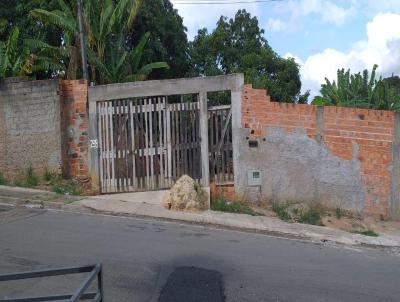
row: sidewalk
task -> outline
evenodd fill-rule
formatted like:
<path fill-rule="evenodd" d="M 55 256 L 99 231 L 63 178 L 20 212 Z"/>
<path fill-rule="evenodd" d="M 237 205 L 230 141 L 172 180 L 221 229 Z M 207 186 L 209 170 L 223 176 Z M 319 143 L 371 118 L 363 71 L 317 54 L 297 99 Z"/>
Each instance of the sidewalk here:
<path fill-rule="evenodd" d="M 152 192 L 148 195 L 142 194 L 124 194 L 104 195 L 92 197 L 65 196 L 46 191 L 13 187 L 0 186 L 0 204 L 10 204 L 20 206 L 58 209 L 75 212 L 93 212 L 113 215 L 151 217 L 166 220 L 170 220 L 207 225 L 212 225 L 225 228 L 262 233 L 277 236 L 310 241 L 316 243 L 334 243 L 352 246 L 363 246 L 396 248 L 400 255 L 400 230 L 394 234 L 379 233 L 379 237 L 372 237 L 350 233 L 332 228 L 285 222 L 275 217 L 259 216 L 253 216 L 242 214 L 235 214 L 211 211 L 196 213 L 180 212 L 167 210 L 161 206 L 162 191 Z"/>
<path fill-rule="evenodd" d="M 208 211 L 197 213 L 180 212 L 168 210 L 164 208 L 160 204 L 145 202 L 138 202 L 126 201 L 126 198 L 118 200 L 118 195 L 114 195 L 110 198 L 103 196 L 99 196 L 87 198 L 73 203 L 99 212 L 118 215 L 148 216 L 162 219 L 175 220 L 194 223 L 214 225 L 227 228 L 259 232 L 272 235 L 308 240 L 316 243 L 329 242 L 354 246 L 395 247 L 400 247 L 400 236 L 381 234 L 377 237 L 371 237 L 329 228 L 295 223 L 287 223 L 275 217 L 259 216 L 253 216 L 242 214 L 235 214 L 212 211 Z"/>

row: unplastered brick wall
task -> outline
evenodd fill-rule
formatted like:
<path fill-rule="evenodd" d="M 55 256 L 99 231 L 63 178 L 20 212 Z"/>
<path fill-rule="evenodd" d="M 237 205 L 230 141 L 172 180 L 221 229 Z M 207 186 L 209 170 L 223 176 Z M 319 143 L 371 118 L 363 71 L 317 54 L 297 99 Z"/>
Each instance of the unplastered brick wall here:
<path fill-rule="evenodd" d="M 8 178 L 15 178 L 26 172 L 31 166 L 36 173 L 42 173 L 46 169 L 59 171 L 61 162 L 60 119 L 60 101 L 57 93 L 58 89 L 58 80 L 30 81 L 26 78 L 10 78 L 2 81 L 0 85 L 0 172 L 4 173 Z"/>
<path fill-rule="evenodd" d="M 333 107 L 319 107 L 311 105 L 278 103 L 271 101 L 265 90 L 253 89 L 249 84 L 243 88 L 242 101 L 242 121 L 240 153 L 238 158 L 242 173 L 235 173 L 235 188 L 237 193 L 249 194 L 258 198 L 268 198 L 280 201 L 319 201 L 335 207 L 339 206 L 370 214 L 386 216 L 395 212 L 399 204 L 398 188 L 399 184 L 398 143 L 395 138 L 395 127 L 399 127 L 395 112 Z M 261 170 L 262 186 L 249 186 L 246 170 Z M 257 147 L 251 147 L 248 141 L 257 141 Z"/>
<path fill-rule="evenodd" d="M 88 95 L 87 82 L 84 80 L 62 80 L 60 83 L 60 95 L 62 106 L 61 114 L 62 116 L 62 144 L 63 146 L 62 151 L 63 173 L 64 177 L 69 178 L 74 178 L 84 182 L 89 180 L 88 161 L 88 116 L 87 107 Z"/>

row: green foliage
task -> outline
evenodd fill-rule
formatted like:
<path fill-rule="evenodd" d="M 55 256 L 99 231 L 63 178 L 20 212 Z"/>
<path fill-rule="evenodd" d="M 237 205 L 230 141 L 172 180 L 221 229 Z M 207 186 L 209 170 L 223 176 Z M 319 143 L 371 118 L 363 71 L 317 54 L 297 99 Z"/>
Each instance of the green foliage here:
<path fill-rule="evenodd" d="M 215 211 L 228 212 L 230 213 L 245 214 L 253 216 L 262 216 L 264 215 L 257 212 L 252 209 L 246 204 L 242 202 L 229 202 L 225 200 L 222 198 L 218 198 L 211 201 L 211 209 Z"/>
<path fill-rule="evenodd" d="M 142 65 L 142 58 L 145 47 L 149 39 L 149 34 L 144 34 L 135 48 L 129 51 L 126 44 L 128 34 L 132 29 L 141 1 L 121 0 L 116 2 L 109 0 L 89 0 L 84 2 L 83 12 L 84 16 L 84 23 L 87 34 L 88 57 L 90 66 L 90 73 L 91 81 L 100 84 L 141 80 L 145 79 L 153 70 L 167 68 L 167 64 L 163 62 L 152 62 Z M 65 68 L 67 79 L 76 79 L 81 66 L 79 29 L 77 20 L 75 3 L 62 0 L 57 0 L 58 8 L 54 10 L 35 9 L 31 11 L 31 15 L 46 24 L 51 24 L 63 30 L 62 43 L 58 48 L 43 44 L 48 54 L 66 64 Z"/>
<path fill-rule="evenodd" d="M 310 207 L 308 210 L 300 213 L 300 216 L 297 222 L 307 224 L 313 225 L 317 225 L 322 226 L 321 214 L 316 208 Z"/>
<path fill-rule="evenodd" d="M 263 88 L 267 89 L 273 100 L 285 102 L 296 102 L 298 98 L 301 87 L 299 68 L 294 59 L 285 59 L 278 56 L 268 44 L 263 36 L 264 32 L 259 26 L 257 18 L 252 16 L 245 10 L 239 10 L 236 14 L 234 18 L 229 20 L 225 17 L 221 17 L 214 31 L 209 34 L 206 28 L 199 30 L 197 35 L 190 44 L 190 56 L 194 75 L 209 76 L 234 73 L 243 72 L 245 76 L 245 83 L 251 83 L 256 88 Z"/>
<path fill-rule="evenodd" d="M 297 103 L 300 104 L 307 104 L 309 103 L 310 91 L 311 90 L 307 90 L 304 94 L 300 95 L 299 96 L 297 100 Z"/>
<path fill-rule="evenodd" d="M 20 31 L 18 27 L 14 27 L 10 33 L 6 41 L 0 41 L 0 79 L 7 77 L 27 75 L 31 73 L 31 69 L 34 59 L 28 48 L 23 43 L 20 38 Z"/>
<path fill-rule="evenodd" d="M 288 205 L 286 204 L 279 203 L 275 202 L 277 203 L 273 203 L 273 207 L 272 208 L 273 210 L 280 219 L 286 221 L 290 220 L 291 217 L 290 216 L 288 209 Z"/>
<path fill-rule="evenodd" d="M 321 220 L 323 213 L 322 207 L 317 204 L 312 204 L 306 207 L 302 208 L 296 208 L 297 203 L 290 204 L 292 203 L 282 203 L 274 202 L 272 208 L 273 210 L 280 219 L 285 221 L 289 221 L 301 223 L 314 225 L 318 225 L 322 226 L 322 220 Z"/>
<path fill-rule="evenodd" d="M 51 7 L 51 1 L 47 0 L 0 0 L 0 40 L 5 41 L 8 35 L 15 26 L 21 29 L 21 39 L 30 38 L 49 38 L 54 32 L 49 28 L 45 28 L 37 24 L 36 20 L 29 17 L 29 12 L 33 9 L 38 8 L 47 9 Z"/>
<path fill-rule="evenodd" d="M 330 82 L 327 78 L 325 84 L 322 84 L 320 92 L 322 96 L 315 98 L 312 104 L 319 105 L 326 105 L 374 109 L 395 110 L 400 110 L 400 98 L 398 93 L 395 89 L 391 88 L 388 81 L 382 80 L 382 77 L 376 80 L 376 70 L 378 66 L 374 64 L 371 74 L 366 69 L 362 73 L 352 74 L 351 75 L 350 70 L 345 71 L 344 69 L 338 70 L 337 75 L 337 81 Z"/>
<path fill-rule="evenodd" d="M 60 176 L 59 176 L 54 172 L 46 168 L 44 172 L 43 173 L 43 180 L 47 182 L 48 183 L 53 184 L 59 181 L 60 181 Z"/>
<path fill-rule="evenodd" d="M 63 68 L 60 72 L 66 72 L 67 79 L 76 79 L 79 67 L 80 59 L 79 51 L 80 47 L 79 30 L 76 11 L 75 3 L 62 0 L 56 0 L 55 10 L 48 10 L 40 8 L 36 8 L 30 11 L 30 15 L 46 26 L 52 26 L 58 28 L 62 33 L 60 39 L 59 45 L 55 46 L 52 46 L 44 41 L 39 40 L 37 43 L 42 42 L 51 58 L 53 60 L 63 64 Z"/>
<path fill-rule="evenodd" d="M 27 170 L 25 174 L 21 177 L 17 179 L 14 181 L 14 185 L 21 187 L 28 187 L 28 188 L 37 186 L 39 183 L 39 177 L 35 174 L 33 169 L 31 165 Z"/>
<path fill-rule="evenodd" d="M 346 215 L 346 211 L 340 208 L 336 208 L 335 213 L 337 219 L 340 219 Z"/>
<path fill-rule="evenodd" d="M 53 191 L 54 192 L 61 195 L 68 195 L 79 196 L 83 194 L 83 189 L 81 188 L 77 185 L 70 181 L 63 181 L 65 182 L 60 182 L 54 185 L 52 189 Z"/>
<path fill-rule="evenodd" d="M 356 232 L 362 235 L 374 237 L 378 237 L 379 235 L 379 234 L 372 230 L 367 230 L 358 232 Z"/>
<path fill-rule="evenodd" d="M 160 0 L 156 1 L 142 1 L 141 6 L 132 29 L 127 36 L 127 43 L 128 49 L 133 49 L 144 35 L 149 32 L 150 36 L 143 54 L 143 64 L 145 65 L 154 62 L 163 61 L 169 65 L 170 69 L 157 69 L 149 75 L 149 78 L 158 79 L 182 77 L 186 76 L 189 70 L 188 47 L 188 41 L 182 19 L 174 8 L 169 0 Z"/>
<path fill-rule="evenodd" d="M 0 174 L 0 185 L 6 185 L 7 183 L 7 181 L 3 173 L 1 171 Z"/>
<path fill-rule="evenodd" d="M 142 58 L 149 37 L 149 33 L 146 33 L 141 39 L 136 47 L 132 51 L 127 51 L 124 47 L 120 47 L 123 43 L 123 36 L 115 37 L 109 37 L 106 43 L 105 54 L 102 61 L 97 58 L 96 54 L 89 50 L 89 61 L 99 72 L 97 73 L 98 77 L 98 82 L 102 84 L 111 83 L 145 80 L 150 73 L 154 70 L 168 68 L 168 64 L 164 62 L 154 62 L 141 66 Z"/>

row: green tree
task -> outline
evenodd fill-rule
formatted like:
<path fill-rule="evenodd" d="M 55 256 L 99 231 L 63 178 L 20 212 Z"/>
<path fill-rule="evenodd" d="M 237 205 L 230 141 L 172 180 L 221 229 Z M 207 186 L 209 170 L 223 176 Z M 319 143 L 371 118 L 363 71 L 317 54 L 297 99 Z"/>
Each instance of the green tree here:
<path fill-rule="evenodd" d="M 381 76 L 378 80 L 376 77 L 376 71 L 378 67 L 375 64 L 370 75 L 367 69 L 361 73 L 351 74 L 350 70 L 339 69 L 337 73 L 337 80 L 332 82 L 326 78 L 326 83 L 321 85 L 321 96 L 316 97 L 313 102 L 313 104 L 320 105 L 328 105 L 348 107 L 366 108 L 371 109 L 396 110 L 400 110 L 400 99 L 398 94 L 394 89 L 390 87 L 387 81 L 382 80 Z"/>
<path fill-rule="evenodd" d="M 137 81 L 145 80 L 152 71 L 158 69 L 168 69 L 168 64 L 165 62 L 155 62 L 143 65 L 141 65 L 144 50 L 150 35 L 148 32 L 141 39 L 136 47 L 132 50 L 128 51 L 123 47 L 121 47 L 123 40 L 120 35 L 119 39 L 111 36 L 106 44 L 105 52 L 103 60 L 99 60 L 93 52 L 89 49 L 89 61 L 93 67 L 99 71 L 100 77 L 99 83 L 103 84 L 120 82 Z"/>
<path fill-rule="evenodd" d="M 160 69 L 152 73 L 150 78 L 155 79 L 185 77 L 189 70 L 188 47 L 188 41 L 185 28 L 182 19 L 172 5 L 170 0 L 153 0 L 151 1 L 143 1 L 136 17 L 135 23 L 127 38 L 127 44 L 129 49 L 134 48 L 139 42 L 145 33 L 150 32 L 150 37 L 143 54 L 143 64 L 146 64 L 159 61 L 164 61 L 169 65 L 170 69 Z"/>
<path fill-rule="evenodd" d="M 79 31 L 76 10 L 76 6 L 62 0 L 57 0 L 58 8 L 50 11 L 48 10 L 39 8 L 33 9 L 30 13 L 33 17 L 41 21 L 43 26 L 53 25 L 59 28 L 62 32 L 62 37 L 59 48 L 59 60 L 65 64 L 66 75 L 67 79 L 76 79 L 79 67 L 80 59 L 80 44 Z M 44 41 L 39 41 L 42 43 L 42 47 L 46 47 L 50 50 L 54 47 Z"/>
<path fill-rule="evenodd" d="M 140 4 L 140 0 L 121 0 L 117 1 L 109 0 L 87 0 L 84 4 L 84 23 L 87 34 L 87 42 L 91 81 L 100 84 L 122 81 L 143 79 L 155 69 L 166 68 L 167 64 L 158 62 L 140 65 L 144 49 L 149 38 L 147 34 L 135 49 L 129 50 L 126 43 L 128 34 L 132 29 Z M 32 15 L 46 24 L 52 24 L 60 28 L 63 34 L 62 43 L 59 49 L 59 60 L 66 63 L 67 79 L 76 79 L 80 68 L 80 39 L 75 4 L 62 0 L 57 0 L 58 8 L 54 10 L 35 9 L 31 11 Z M 48 51 L 55 50 L 51 45 L 47 45 Z M 45 41 L 41 46 L 46 47 Z"/>
<path fill-rule="evenodd" d="M 13 27 L 6 41 L 0 41 L 0 79 L 6 77 L 31 75 L 34 72 L 48 69 L 49 68 L 58 68 L 57 62 L 54 62 L 47 57 L 48 53 L 39 47 L 32 47 L 29 40 L 23 40 L 21 37 L 19 27 Z M 31 52 L 33 48 L 36 52 Z"/>
<path fill-rule="evenodd" d="M 299 71 L 299 67 L 293 59 L 285 59 L 280 57 L 272 50 L 264 36 L 264 32 L 259 26 L 257 18 L 252 16 L 245 10 L 239 10 L 233 19 L 229 19 L 225 17 L 221 17 L 214 31 L 210 33 L 205 29 L 200 29 L 190 46 L 190 56 L 193 73 L 198 75 L 205 76 L 235 73 L 242 72 L 245 76 L 245 82 L 253 84 L 254 87 L 267 89 L 273 100 L 284 102 L 296 102 L 299 96 L 301 85 Z"/>
<path fill-rule="evenodd" d="M 400 77 L 398 76 L 393 75 L 390 77 L 384 78 L 383 81 L 388 84 L 391 89 L 393 89 L 396 94 L 396 95 L 400 96 Z"/>
<path fill-rule="evenodd" d="M 0 32 L 0 40 L 4 41 L 8 38 L 8 34 L 17 26 L 20 30 L 20 35 L 21 39 L 42 37 L 51 38 L 51 34 L 47 32 L 50 30 L 37 25 L 37 21 L 32 18 L 30 18 L 29 13 L 32 9 L 38 8 L 45 9 L 50 9 L 52 1 L 44 0 L 33 0 L 29 1 L 23 0 L 0 0 L 0 28 L 3 28 Z"/>

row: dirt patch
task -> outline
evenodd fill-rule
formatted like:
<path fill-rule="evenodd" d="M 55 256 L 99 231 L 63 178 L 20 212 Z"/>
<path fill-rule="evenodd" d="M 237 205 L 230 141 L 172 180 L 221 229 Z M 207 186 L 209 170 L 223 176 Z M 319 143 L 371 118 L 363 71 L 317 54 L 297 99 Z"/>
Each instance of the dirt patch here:
<path fill-rule="evenodd" d="M 283 203 L 274 205 L 270 202 L 261 202 L 257 204 L 251 204 L 251 208 L 256 211 L 270 217 L 277 217 L 288 222 L 294 222 L 317 225 L 345 231 L 351 233 L 356 233 L 368 236 L 379 236 L 379 234 L 384 234 L 400 236 L 400 222 L 396 221 L 386 221 L 371 217 L 367 217 L 339 208 L 333 209 L 329 209 L 319 204 L 309 204 L 297 202 Z"/>

